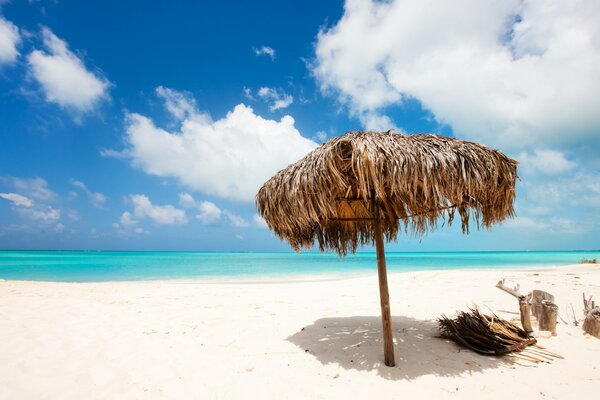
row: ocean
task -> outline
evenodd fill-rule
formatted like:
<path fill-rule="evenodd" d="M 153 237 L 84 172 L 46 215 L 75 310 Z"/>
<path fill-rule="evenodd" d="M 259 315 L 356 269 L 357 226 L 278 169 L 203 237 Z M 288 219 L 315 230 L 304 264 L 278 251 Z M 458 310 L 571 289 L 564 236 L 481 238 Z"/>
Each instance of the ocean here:
<path fill-rule="evenodd" d="M 167 279 L 214 279 L 218 280 L 281 279 L 315 277 L 337 277 L 376 273 L 376 256 L 374 252 L 362 252 L 342 258 L 332 253 L 246 253 L 188 252 L 124 252 L 102 251 L 0 251 L 0 279 L 13 280 L 76 282 L 129 281 Z M 554 252 L 386 252 L 388 272 L 432 270 L 501 268 L 523 268 L 541 266 L 559 266 L 579 263 L 582 258 L 600 258 L 600 251 L 562 251 Z"/>

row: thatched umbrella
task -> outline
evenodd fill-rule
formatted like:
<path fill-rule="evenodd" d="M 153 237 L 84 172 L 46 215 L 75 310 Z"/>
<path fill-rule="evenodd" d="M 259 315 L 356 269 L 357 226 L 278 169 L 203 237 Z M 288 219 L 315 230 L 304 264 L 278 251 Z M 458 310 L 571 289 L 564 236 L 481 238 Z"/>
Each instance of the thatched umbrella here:
<path fill-rule="evenodd" d="M 383 237 L 389 241 L 396 239 L 401 226 L 415 235 L 421 235 L 435 227 L 438 220 L 442 219 L 451 225 L 456 210 L 461 218 L 463 232 L 468 233 L 470 220 L 486 227 L 514 215 L 513 205 L 517 163 L 500 152 L 479 144 L 431 134 L 402 135 L 395 133 L 358 131 L 331 139 L 295 163 L 280 171 L 262 186 L 256 197 L 257 208 L 269 227 L 281 238 L 289 242 L 294 249 L 311 248 L 317 240 L 321 251 L 333 250 L 342 256 L 356 251 L 359 245 L 376 244 L 383 329 L 385 365 L 395 366 Z"/>

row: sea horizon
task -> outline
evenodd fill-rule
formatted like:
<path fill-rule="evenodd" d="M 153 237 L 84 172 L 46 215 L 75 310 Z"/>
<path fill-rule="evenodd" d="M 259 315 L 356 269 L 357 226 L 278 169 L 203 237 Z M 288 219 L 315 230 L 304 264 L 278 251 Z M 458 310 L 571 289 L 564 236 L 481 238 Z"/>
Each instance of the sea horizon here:
<path fill-rule="evenodd" d="M 140 281 L 186 279 L 226 279 L 230 280 L 261 279 L 291 279 L 308 276 L 319 277 L 348 277 L 370 273 L 376 270 L 376 255 L 374 251 L 362 251 L 342 257 L 334 253 L 308 252 L 227 252 L 199 251 L 122 251 L 93 250 L 0 250 L 0 279 L 11 280 L 74 282 Z M 575 250 L 547 251 L 395 251 L 386 252 L 387 268 L 390 273 L 430 270 L 491 269 L 523 268 L 570 265 L 580 263 L 583 258 L 589 259 L 600 258 L 600 250 Z"/>

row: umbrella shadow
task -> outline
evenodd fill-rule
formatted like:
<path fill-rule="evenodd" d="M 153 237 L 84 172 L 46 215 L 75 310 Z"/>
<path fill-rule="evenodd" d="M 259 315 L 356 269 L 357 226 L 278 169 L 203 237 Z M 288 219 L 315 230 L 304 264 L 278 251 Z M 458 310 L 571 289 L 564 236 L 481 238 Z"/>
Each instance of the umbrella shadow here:
<path fill-rule="evenodd" d="M 468 375 L 488 369 L 511 365 L 510 361 L 505 359 L 485 356 L 458 347 L 455 343 L 439 337 L 437 323 L 430 320 L 421 320 L 400 316 L 392 317 L 396 367 L 392 368 L 385 366 L 383 362 L 383 343 L 380 317 L 366 316 L 351 316 L 353 317 L 321 318 L 286 339 L 304 350 L 307 356 L 312 356 L 324 364 L 339 364 L 343 369 L 369 371 L 375 371 L 383 378 L 393 380 L 412 379 L 425 375 L 449 376 Z"/>

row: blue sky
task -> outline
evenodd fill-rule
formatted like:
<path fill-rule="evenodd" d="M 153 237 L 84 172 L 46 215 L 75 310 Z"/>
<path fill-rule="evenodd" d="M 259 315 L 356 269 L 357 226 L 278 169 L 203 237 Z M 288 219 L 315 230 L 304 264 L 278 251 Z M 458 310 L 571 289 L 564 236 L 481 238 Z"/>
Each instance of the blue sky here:
<path fill-rule="evenodd" d="M 0 1 L 0 249 L 62 249 L 284 251 L 290 249 L 268 231 L 257 217 L 252 197 L 263 181 L 325 140 L 353 129 L 395 129 L 409 133 L 429 132 L 478 141 L 501 150 L 520 162 L 516 218 L 492 229 L 463 236 L 456 227 L 445 228 L 421 238 L 401 237 L 389 250 L 539 250 L 600 248 L 600 158 L 598 154 L 600 131 L 600 5 L 595 1 L 418 2 L 398 1 L 381 2 L 351 0 L 286 2 L 152 2 Z"/>

